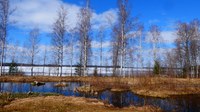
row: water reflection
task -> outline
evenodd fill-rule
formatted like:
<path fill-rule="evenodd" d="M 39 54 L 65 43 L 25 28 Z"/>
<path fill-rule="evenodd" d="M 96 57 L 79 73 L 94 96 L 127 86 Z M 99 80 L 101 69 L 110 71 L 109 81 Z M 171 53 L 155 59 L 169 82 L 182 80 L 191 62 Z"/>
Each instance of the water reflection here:
<path fill-rule="evenodd" d="M 131 104 L 131 98 L 130 100 L 131 96 L 132 93 L 130 92 L 111 92 L 107 90 L 108 91 L 103 91 L 105 92 L 101 93 L 99 98 L 103 100 L 107 101 L 111 104 L 117 107 L 121 107 L 119 108 L 123 107 L 128 106 Z"/>
<path fill-rule="evenodd" d="M 43 93 L 47 92 L 56 93 L 62 94 L 68 96 L 82 96 L 92 98 L 97 98 L 109 103 L 117 107 L 122 107 L 131 105 L 142 106 L 146 104 L 147 105 L 153 105 L 159 107 L 165 111 L 168 112 L 174 111 L 183 112 L 200 112 L 200 95 L 192 95 L 188 96 L 174 97 L 166 99 L 155 98 L 149 97 L 144 97 L 133 94 L 135 93 L 129 92 L 112 92 L 108 90 L 105 91 L 101 93 L 96 96 L 92 96 L 89 94 L 82 94 L 74 91 L 76 87 L 78 87 L 84 85 L 84 83 L 78 82 L 68 82 L 68 86 L 66 87 L 54 87 L 54 85 L 58 82 L 49 82 L 44 85 L 40 86 L 33 86 L 29 83 L 15 83 L 9 82 L 11 83 L 0 83 L 0 91 L 3 92 L 22 93 L 26 93 L 30 91 L 33 92 L 38 92 Z"/>

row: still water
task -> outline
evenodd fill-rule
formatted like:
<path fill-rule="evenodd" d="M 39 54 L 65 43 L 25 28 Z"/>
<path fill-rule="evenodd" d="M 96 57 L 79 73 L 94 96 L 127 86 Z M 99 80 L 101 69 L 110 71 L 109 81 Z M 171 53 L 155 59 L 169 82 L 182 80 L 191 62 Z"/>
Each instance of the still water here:
<path fill-rule="evenodd" d="M 175 111 L 176 112 L 200 112 L 200 95 L 193 95 L 185 96 L 175 97 L 164 99 L 159 98 L 147 97 L 139 96 L 131 92 L 120 92 L 114 93 L 108 90 L 105 91 L 95 96 L 88 95 L 80 93 L 73 91 L 78 87 L 84 85 L 84 83 L 78 82 L 68 82 L 68 86 L 66 87 L 58 88 L 53 86 L 58 82 L 49 82 L 42 86 L 33 86 L 29 83 L 17 83 L 7 82 L 5 83 L 0 83 L 0 91 L 2 92 L 21 93 L 26 93 L 30 91 L 34 92 L 45 93 L 47 92 L 56 93 L 62 94 L 66 96 L 74 96 L 83 97 L 96 98 L 104 101 L 117 107 L 124 107 L 132 105 L 138 106 L 147 105 L 153 105 L 159 107 L 163 110 L 167 112 Z"/>

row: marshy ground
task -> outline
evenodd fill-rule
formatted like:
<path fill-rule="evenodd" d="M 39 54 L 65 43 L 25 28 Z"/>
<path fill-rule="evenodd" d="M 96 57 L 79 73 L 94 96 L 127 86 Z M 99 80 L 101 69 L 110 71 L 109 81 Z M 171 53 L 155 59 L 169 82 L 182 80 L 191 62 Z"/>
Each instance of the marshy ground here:
<path fill-rule="evenodd" d="M 129 78 L 115 77 L 62 77 L 36 76 L 32 77 L 28 76 L 19 76 L 15 77 L 9 76 L 0 76 L 0 82 L 31 82 L 35 81 L 42 82 L 82 82 L 86 83 L 87 87 L 79 87 L 79 91 L 89 92 L 93 91 L 93 93 L 101 91 L 108 89 L 115 92 L 124 91 L 131 91 L 136 94 L 143 96 L 165 98 L 169 97 L 174 96 L 189 95 L 194 94 L 200 95 L 200 79 L 171 78 L 165 77 L 148 77 L 150 76 L 142 77 L 133 77 Z M 1 94 L 0 102 L 1 106 L 0 111 L 17 111 L 32 112 L 36 111 L 43 112 L 51 110 L 53 112 L 58 112 L 67 111 L 71 112 L 80 111 L 84 112 L 93 111 L 101 112 L 108 111 L 141 111 L 147 112 L 161 111 L 161 109 L 152 106 L 148 106 L 137 107 L 133 106 L 121 108 L 117 108 L 112 106 L 105 102 L 97 99 L 84 98 L 78 97 L 70 97 L 54 94 L 49 94 L 43 95 L 35 94 L 29 95 L 25 94 L 23 95 L 19 95 Z"/>
<path fill-rule="evenodd" d="M 31 82 L 35 81 L 42 82 L 85 82 L 90 84 L 93 89 L 99 90 L 110 89 L 114 91 L 124 91 L 129 90 L 139 95 L 158 97 L 164 98 L 169 97 L 172 95 L 177 95 L 196 94 L 200 94 L 200 79 L 192 78 L 178 78 L 158 77 L 148 77 L 150 76 L 142 77 L 134 77 L 129 78 L 115 77 L 66 77 L 46 76 L 36 76 L 32 77 L 28 76 L 20 76 L 16 77 L 8 76 L 2 76 L 4 77 L 0 77 L 0 82 Z"/>

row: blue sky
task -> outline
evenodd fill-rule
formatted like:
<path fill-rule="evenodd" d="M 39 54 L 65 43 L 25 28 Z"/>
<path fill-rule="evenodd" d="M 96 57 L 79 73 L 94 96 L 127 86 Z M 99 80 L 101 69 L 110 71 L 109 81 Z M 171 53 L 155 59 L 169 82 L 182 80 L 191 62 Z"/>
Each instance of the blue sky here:
<path fill-rule="evenodd" d="M 179 20 L 184 21 L 189 21 L 195 18 L 199 18 L 200 16 L 200 12 L 199 14 L 200 6 L 199 8 L 200 2 L 199 0 L 129 0 L 129 2 L 132 8 L 132 13 L 134 16 L 138 16 L 143 23 L 148 26 L 150 24 L 157 24 L 162 27 L 163 30 L 172 30 L 174 29 L 169 26 Z M 91 6 L 96 13 L 101 13 L 110 9 L 117 9 L 117 0 L 91 0 Z M 64 1 L 69 3 L 78 5 L 82 6 L 84 4 L 83 1 L 84 0 L 64 0 Z"/>
<path fill-rule="evenodd" d="M 11 0 L 11 8 L 16 8 L 17 10 L 15 12 L 10 18 L 11 21 L 16 21 L 16 23 L 9 27 L 9 31 L 8 40 L 10 44 L 16 43 L 17 40 L 22 47 L 28 37 L 29 32 L 32 28 L 36 27 L 40 28 L 40 34 L 41 41 L 40 45 L 46 45 L 51 46 L 50 40 L 49 33 L 51 33 L 51 27 L 56 18 L 56 13 L 58 9 L 61 4 L 65 6 L 69 13 L 69 26 L 72 27 L 77 23 L 78 19 L 76 16 L 79 10 L 84 4 L 84 0 Z M 145 25 L 145 31 L 148 31 L 150 24 L 157 24 L 161 28 L 163 41 L 165 43 L 164 48 L 173 48 L 173 42 L 176 38 L 175 33 L 175 25 L 177 21 L 181 21 L 188 22 L 195 18 L 200 18 L 200 0 L 129 0 L 132 8 L 132 16 L 138 16 L 140 21 Z M 98 29 L 99 25 L 106 24 L 106 17 L 112 14 L 112 19 L 113 25 L 117 20 L 117 0 L 91 0 L 91 7 L 93 11 L 93 16 L 92 21 L 94 24 L 94 33 Z M 110 36 L 108 32 L 107 37 L 107 41 L 109 40 Z M 105 47 L 109 46 L 106 41 Z M 95 44 L 99 44 L 97 40 Z M 110 27 L 108 24 L 108 30 Z"/>
<path fill-rule="evenodd" d="M 130 0 L 130 5 L 132 8 L 132 15 L 137 16 L 138 16 L 140 20 L 145 26 L 145 30 L 148 30 L 149 25 L 154 24 L 156 24 L 160 26 L 163 31 L 173 31 L 175 26 L 175 23 L 179 20 L 188 22 L 195 18 L 199 18 L 200 16 L 200 12 L 199 14 L 200 6 L 199 8 L 200 1 L 198 0 Z M 91 0 L 91 6 L 93 11 L 97 14 L 101 14 L 109 10 L 117 10 L 117 0 Z M 17 24 L 16 26 L 15 24 L 15 28 L 10 29 L 11 34 L 10 32 L 9 34 L 10 38 L 14 38 L 16 35 L 20 37 L 16 37 L 18 38 L 26 38 L 23 36 L 27 36 L 27 33 L 23 33 L 31 29 L 25 28 Z M 74 5 L 78 7 L 84 6 L 84 0 L 63 0 L 65 1 L 61 1 L 63 5 L 64 4 Z M 23 2 L 31 1 L 35 1 L 34 4 L 35 2 L 42 3 L 40 0 L 17 0 L 13 0 L 14 2 L 11 1 L 11 6 L 15 7 L 15 2 L 19 3 L 20 7 L 16 6 L 18 11 L 23 6 Z M 52 1 L 57 2 L 60 0 L 41 0 L 41 1 L 54 2 Z M 28 23 L 26 27 L 30 27 L 28 26 L 31 25 L 36 26 L 41 23 L 38 22 L 38 24 L 29 24 Z M 40 9 L 34 10 L 34 8 L 33 8 L 32 12 L 36 12 L 41 10 Z M 57 7 L 53 7 L 53 5 L 52 5 L 51 9 L 57 10 Z M 17 13 L 22 13 L 22 11 L 19 11 L 14 12 Z M 42 41 L 42 42 L 47 43 L 49 42 Z M 24 3 L 25 6 L 28 3 Z M 43 33 L 47 33 L 45 32 L 40 32 Z M 18 17 L 17 20 L 15 21 L 18 21 Z"/>

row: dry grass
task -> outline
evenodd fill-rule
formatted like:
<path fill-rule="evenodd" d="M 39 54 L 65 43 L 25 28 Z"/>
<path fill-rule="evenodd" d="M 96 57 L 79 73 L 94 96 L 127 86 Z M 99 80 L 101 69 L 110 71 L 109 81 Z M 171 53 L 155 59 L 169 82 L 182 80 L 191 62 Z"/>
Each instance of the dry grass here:
<path fill-rule="evenodd" d="M 200 94 L 200 79 L 190 79 L 176 78 L 172 78 L 154 77 L 138 77 L 137 80 L 138 81 L 134 83 L 132 87 L 132 91 L 137 94 L 146 96 L 159 97 L 164 98 L 176 95 L 196 94 Z"/>
<path fill-rule="evenodd" d="M 106 89 L 98 87 L 92 86 L 85 85 L 87 86 L 83 86 L 76 88 L 76 90 L 77 92 L 86 94 L 91 95 L 97 95 Z"/>
<path fill-rule="evenodd" d="M 66 83 L 60 82 L 56 84 L 55 83 L 54 87 L 67 87 L 69 85 Z"/>
<path fill-rule="evenodd" d="M 55 96 L 54 96 L 49 96 L 45 97 L 36 97 L 30 98 L 18 99 L 13 101 L 8 105 L 4 106 L 4 108 L 0 108 L 0 111 L 5 112 L 14 112 L 12 111 L 21 112 L 134 112 L 153 112 L 160 111 L 160 109 L 153 107 L 150 106 L 138 107 L 119 108 L 115 108 L 111 106 L 105 106 L 103 102 L 96 99 L 91 99 L 76 97 Z"/>
<path fill-rule="evenodd" d="M 45 93 L 39 94 L 41 93 L 33 93 L 31 92 L 27 94 L 28 93 L 10 93 L 4 92 L 6 93 L 0 93 L 0 108 L 6 105 L 10 104 L 10 102 L 16 99 L 22 98 L 33 97 L 42 96 L 40 95 L 45 96 L 57 96 L 60 94 L 54 93 Z"/>
<path fill-rule="evenodd" d="M 125 91 L 130 90 L 130 86 L 132 86 L 128 84 L 128 82 L 123 80 L 123 78 L 115 77 L 110 77 L 102 78 L 94 77 L 94 78 L 91 82 L 90 80 L 90 85 L 94 88 L 96 88 L 102 90 L 106 90 L 108 89 L 112 91 Z"/>
<path fill-rule="evenodd" d="M 0 82 L 31 82 L 35 81 L 50 82 L 61 82 L 59 81 L 66 82 L 70 81 L 77 82 L 85 82 L 90 83 L 90 85 L 94 88 L 98 88 L 99 90 L 110 89 L 115 91 L 119 91 L 131 90 L 135 93 L 140 95 L 158 97 L 163 97 L 161 98 L 169 97 L 172 95 L 194 94 L 200 94 L 200 79 L 192 79 L 178 78 L 158 77 L 153 77 L 147 76 L 131 78 L 113 77 L 62 77 L 50 76 L 52 77 L 46 76 L 38 76 L 32 77 L 26 76 L 28 77 L 22 76 L 13 77 L 11 76 L 2 76 L 4 77 L 0 77 Z"/>

